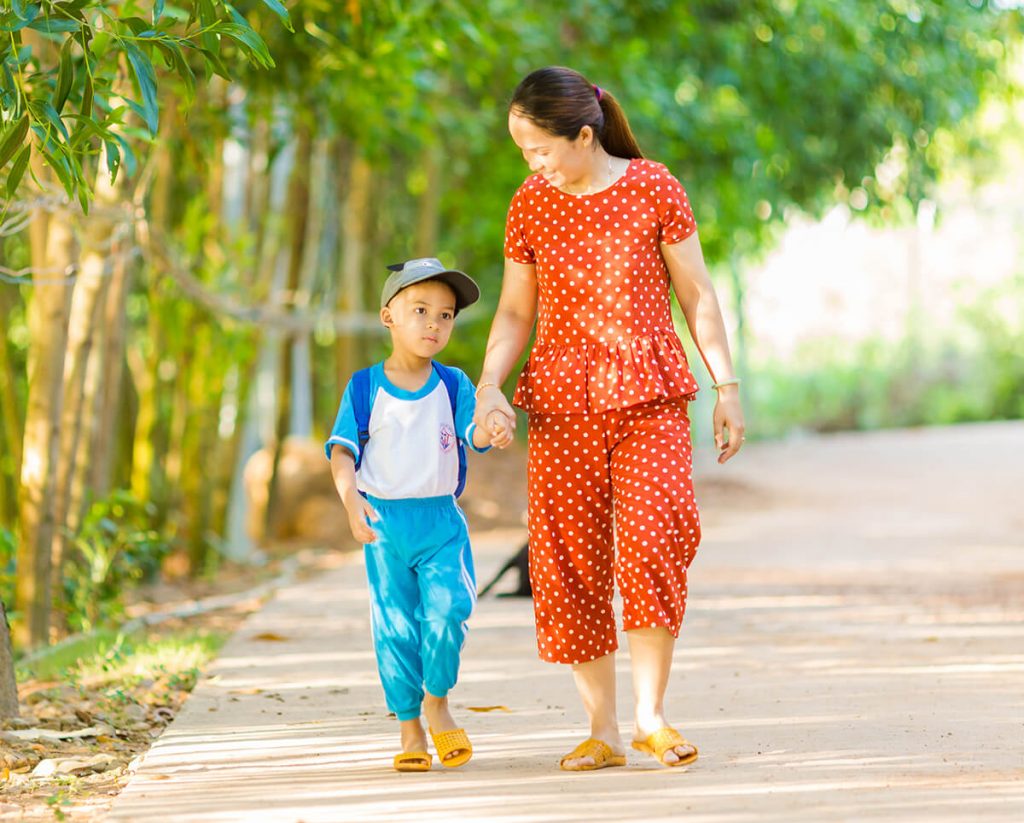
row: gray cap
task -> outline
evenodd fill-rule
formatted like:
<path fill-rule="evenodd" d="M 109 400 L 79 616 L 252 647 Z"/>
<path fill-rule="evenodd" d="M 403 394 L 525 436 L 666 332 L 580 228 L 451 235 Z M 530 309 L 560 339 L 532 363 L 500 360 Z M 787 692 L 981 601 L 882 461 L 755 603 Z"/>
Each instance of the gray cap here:
<path fill-rule="evenodd" d="M 455 293 L 457 312 L 477 301 L 480 295 L 476 282 L 463 272 L 446 268 L 437 258 L 417 258 L 387 267 L 392 273 L 384 284 L 381 296 L 381 307 L 386 307 L 399 291 L 409 286 L 426 280 L 437 279 L 449 285 Z"/>

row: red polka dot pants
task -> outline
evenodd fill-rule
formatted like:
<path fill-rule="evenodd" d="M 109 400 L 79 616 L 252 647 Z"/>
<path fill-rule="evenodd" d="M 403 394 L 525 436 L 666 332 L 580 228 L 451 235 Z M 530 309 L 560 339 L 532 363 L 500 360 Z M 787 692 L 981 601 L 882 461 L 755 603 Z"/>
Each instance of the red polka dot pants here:
<path fill-rule="evenodd" d="M 677 637 L 683 619 L 687 593 L 687 571 L 700 540 L 700 524 L 691 481 L 691 449 L 686 400 L 661 401 L 595 415 L 532 414 L 529 419 L 529 459 L 528 463 L 530 566 L 540 658 L 559 663 L 583 663 L 615 651 L 618 644 L 612 600 L 616 583 L 623 600 L 623 630 L 665 626 Z"/>

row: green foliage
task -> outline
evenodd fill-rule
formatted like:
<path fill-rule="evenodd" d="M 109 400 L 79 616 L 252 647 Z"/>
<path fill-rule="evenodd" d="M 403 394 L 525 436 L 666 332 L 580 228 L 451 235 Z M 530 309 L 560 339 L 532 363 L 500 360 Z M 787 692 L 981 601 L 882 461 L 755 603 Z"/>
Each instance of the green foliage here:
<path fill-rule="evenodd" d="M 6 528 L 0 527 L 0 600 L 4 603 L 9 617 L 11 617 L 14 602 L 15 578 L 16 543 L 14 533 Z"/>
<path fill-rule="evenodd" d="M 750 431 L 760 438 L 774 438 L 804 431 L 826 432 L 855 429 L 950 424 L 1024 417 L 1024 309 L 1024 277 L 985 292 L 962 311 L 958 330 L 947 330 L 939 342 L 923 342 L 908 338 L 895 344 L 871 341 L 852 347 L 843 341 L 817 341 L 791 361 L 755 366 L 745 389 Z"/>
<path fill-rule="evenodd" d="M 196 71 L 231 78 L 224 60 L 235 53 L 263 69 L 275 65 L 263 39 L 227 1 L 199 0 L 164 15 L 164 3 L 155 3 L 151 22 L 137 16 L 136 2 L 114 4 L 92 0 L 44 0 L 38 4 L 12 3 L 0 10 L 0 173 L 7 168 L 6 191 L 11 199 L 17 194 L 32 153 L 37 153 L 54 172 L 64 190 L 87 211 L 95 182 L 95 164 L 101 145 L 107 147 L 109 172 L 113 181 L 122 166 L 120 155 L 131 155 L 130 144 L 155 138 L 159 127 L 159 101 L 156 57 L 162 57 L 165 68 L 185 86 L 188 100 L 194 92 Z M 118 80 L 122 56 L 130 68 L 135 100 Z M 129 123 L 132 112 L 145 124 L 148 134 L 137 132 Z M 290 26 L 288 15 L 278 3 L 266 3 Z M 40 33 L 27 41 L 25 30 Z"/>
<path fill-rule="evenodd" d="M 103 625 L 110 625 L 123 615 L 123 594 L 127 587 L 152 578 L 159 569 L 161 561 L 171 549 L 170 542 L 152 527 L 155 507 L 138 501 L 127 491 L 116 491 L 92 504 L 73 542 L 73 551 L 66 564 L 64 575 L 64 606 L 67 623 L 73 631 L 88 631 Z"/>

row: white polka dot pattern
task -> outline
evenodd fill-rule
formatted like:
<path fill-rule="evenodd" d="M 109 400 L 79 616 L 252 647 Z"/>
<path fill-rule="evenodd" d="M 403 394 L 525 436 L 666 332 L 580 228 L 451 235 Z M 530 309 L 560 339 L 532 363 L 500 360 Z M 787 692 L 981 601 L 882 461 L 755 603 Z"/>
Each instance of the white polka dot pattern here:
<path fill-rule="evenodd" d="M 583 415 L 530 414 L 528 481 L 529 493 L 530 567 L 539 654 L 546 661 L 565 663 L 588 662 L 616 650 L 617 640 L 612 600 L 616 583 L 623 599 L 623 629 L 666 626 L 677 637 L 684 616 L 687 592 L 687 572 L 700 540 L 700 523 L 691 480 L 691 451 L 686 401 L 676 398 L 604 413 Z"/>
<path fill-rule="evenodd" d="M 685 190 L 660 162 L 633 159 L 624 175 L 609 188 L 588 196 L 568 196 L 536 174 L 526 179 L 512 200 L 506 224 L 505 257 L 518 262 L 535 264 L 538 284 L 538 321 L 536 342 L 516 388 L 513 402 L 528 412 L 582 414 L 624 408 L 662 398 L 693 398 L 698 388 L 673 325 L 669 297 L 670 280 L 659 245 L 680 242 L 697 229 Z"/>

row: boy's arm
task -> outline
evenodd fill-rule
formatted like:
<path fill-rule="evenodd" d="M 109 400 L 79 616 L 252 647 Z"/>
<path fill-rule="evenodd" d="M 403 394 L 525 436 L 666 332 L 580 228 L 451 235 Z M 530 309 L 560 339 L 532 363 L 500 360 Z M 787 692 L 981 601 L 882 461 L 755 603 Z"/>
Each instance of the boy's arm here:
<path fill-rule="evenodd" d="M 356 485 L 355 462 L 353 454 L 345 447 L 336 443 L 331 446 L 330 464 L 332 476 L 336 488 L 348 515 L 349 526 L 354 538 L 361 544 L 374 543 L 378 537 L 366 520 L 378 520 L 377 515 L 370 504 L 359 492 Z"/>

